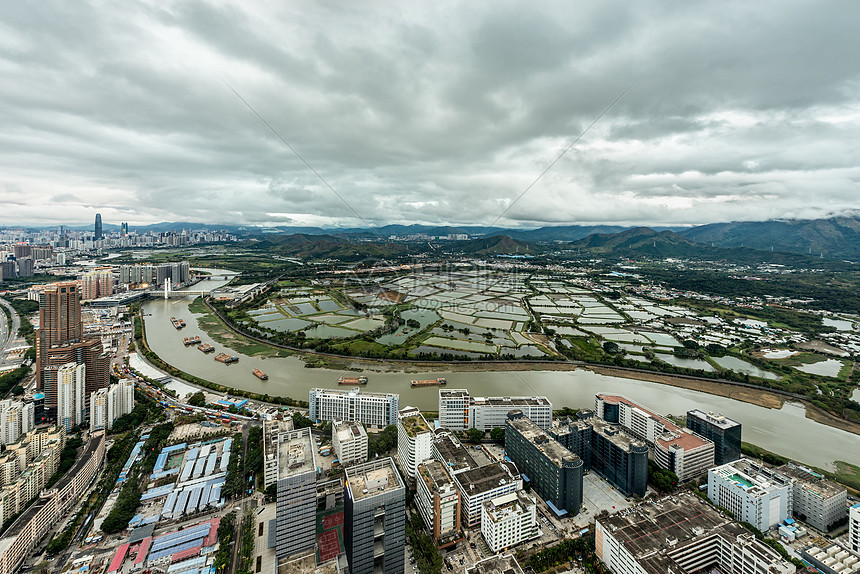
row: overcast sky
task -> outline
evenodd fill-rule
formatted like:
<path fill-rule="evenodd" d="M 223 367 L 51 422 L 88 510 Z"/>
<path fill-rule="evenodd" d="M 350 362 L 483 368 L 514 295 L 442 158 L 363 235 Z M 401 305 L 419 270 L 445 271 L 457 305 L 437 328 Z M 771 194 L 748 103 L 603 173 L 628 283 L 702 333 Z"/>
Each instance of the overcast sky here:
<path fill-rule="evenodd" d="M 90 223 L 98 210 L 106 223 L 177 221 L 253 224 L 352 226 L 367 223 L 491 224 L 633 81 L 634 86 L 497 224 L 523 227 L 564 224 L 695 224 L 719 221 L 822 217 L 860 206 L 860 5 L 856 2 L 441 2 L 176 2 L 159 1 L 143 2 L 5 2 L 0 22 L 0 225 Z M 231 86 L 347 201 L 349 208 L 249 110 L 227 85 Z"/>

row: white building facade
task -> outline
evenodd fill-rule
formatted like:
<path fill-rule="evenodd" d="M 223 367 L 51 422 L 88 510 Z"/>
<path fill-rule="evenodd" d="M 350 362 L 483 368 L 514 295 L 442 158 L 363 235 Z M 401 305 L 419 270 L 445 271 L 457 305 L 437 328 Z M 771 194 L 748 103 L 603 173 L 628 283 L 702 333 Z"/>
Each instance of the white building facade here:
<path fill-rule="evenodd" d="M 395 393 L 362 392 L 360 388 L 355 388 L 348 390 L 314 388 L 309 391 L 309 418 L 315 422 L 340 420 L 360 422 L 366 426 L 383 427 L 396 424 L 399 407 L 399 395 Z"/>
<path fill-rule="evenodd" d="M 414 407 L 406 407 L 399 412 L 397 425 L 398 433 L 398 461 L 410 479 L 416 479 L 418 465 L 432 458 L 433 433 L 431 428 L 418 409 Z"/>
<path fill-rule="evenodd" d="M 761 531 L 766 532 L 792 515 L 792 480 L 768 468 L 746 459 L 741 459 L 712 469 L 708 470 L 708 497 L 715 505 L 725 508 L 733 513 L 735 519 L 751 524 Z"/>
<path fill-rule="evenodd" d="M 65 426 L 67 432 L 84 422 L 85 418 L 84 408 L 85 364 L 67 363 L 58 369 L 57 376 L 57 422 Z"/>
<path fill-rule="evenodd" d="M 537 520 L 536 501 L 521 491 L 518 491 L 483 502 L 482 508 L 481 532 L 491 551 L 497 554 L 512 547 L 541 535 Z"/>
<path fill-rule="evenodd" d="M 505 428 L 507 414 L 512 410 L 520 410 L 531 420 L 541 428 L 546 430 L 552 426 L 552 403 L 544 396 L 530 396 L 472 397 L 466 389 L 439 389 L 439 407 L 438 405 L 440 427 L 456 431 L 464 431 L 470 428 L 474 428 L 484 431 L 489 431 L 495 428 Z"/>
<path fill-rule="evenodd" d="M 368 457 L 368 439 L 366 431 L 361 423 L 351 421 L 347 422 L 343 421 L 335 421 L 332 426 L 332 444 L 337 458 L 341 465 L 344 466 L 366 462 Z"/>
<path fill-rule="evenodd" d="M 860 503 L 850 506 L 849 513 L 849 526 L 848 543 L 850 548 L 853 552 L 860 553 Z"/>

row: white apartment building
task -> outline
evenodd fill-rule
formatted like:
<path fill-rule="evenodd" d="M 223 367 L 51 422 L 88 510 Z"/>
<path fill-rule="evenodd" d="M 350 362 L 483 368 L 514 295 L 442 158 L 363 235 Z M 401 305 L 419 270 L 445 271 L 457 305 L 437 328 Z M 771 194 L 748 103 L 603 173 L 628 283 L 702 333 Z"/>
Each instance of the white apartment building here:
<path fill-rule="evenodd" d="M 134 407 L 134 385 L 131 379 L 123 379 L 108 387 L 92 392 L 89 399 L 90 427 L 91 431 L 106 429 L 111 429 L 116 420 L 122 416 L 131 412 Z"/>
<path fill-rule="evenodd" d="M 722 574 L 794 574 L 796 570 L 793 564 L 784 560 L 777 552 L 759 541 L 741 525 L 727 519 L 692 493 L 682 492 L 672 497 L 640 504 L 627 510 L 596 521 L 595 530 L 596 553 L 613 574 L 681 574 L 691 572 L 718 571 Z"/>
<path fill-rule="evenodd" d="M 339 420 L 360 422 L 366 426 L 383 427 L 396 424 L 399 407 L 399 395 L 395 393 L 362 392 L 359 387 L 347 390 L 314 388 L 309 391 L 309 418 L 315 422 Z"/>
<path fill-rule="evenodd" d="M 850 506 L 849 513 L 849 524 L 848 545 L 853 552 L 860 553 L 860 503 Z"/>
<path fill-rule="evenodd" d="M 540 536 L 541 532 L 538 525 L 535 499 L 528 496 L 522 491 L 518 491 L 483 502 L 482 508 L 481 532 L 491 551 L 497 554 L 521 543 Z"/>
<path fill-rule="evenodd" d="M 460 494 L 445 467 L 440 461 L 434 459 L 422 463 L 418 466 L 417 489 L 417 506 L 426 524 L 430 529 L 438 547 L 444 547 L 457 542 L 456 536 L 461 530 L 461 519 Z"/>
<path fill-rule="evenodd" d="M 31 431 L 35 426 L 34 406 L 32 402 L 24 402 L 10 399 L 0 401 L 0 442 L 5 445 L 13 443 L 21 436 Z"/>
<path fill-rule="evenodd" d="M 497 428 L 505 428 L 508 413 L 512 410 L 519 410 L 542 429 L 546 430 L 552 426 L 552 404 L 545 396 L 483 397 L 472 397 L 466 389 L 439 389 L 439 417 L 440 427 L 461 432 L 471 428 L 487 431 Z"/>
<path fill-rule="evenodd" d="M 85 364 L 67 363 L 59 368 L 57 372 L 57 421 L 65 426 L 67 432 L 85 421 L 84 404 L 85 374 Z"/>
<path fill-rule="evenodd" d="M 90 431 L 102 430 L 108 428 L 108 388 L 104 388 L 96 390 L 90 394 L 89 403 Z"/>
<path fill-rule="evenodd" d="M 341 465 L 344 466 L 366 462 L 368 457 L 368 437 L 366 431 L 361 423 L 350 421 L 334 421 L 332 428 L 332 443 L 335 454 Z"/>
<path fill-rule="evenodd" d="M 725 508 L 731 512 L 736 520 L 748 522 L 764 533 L 792 515 L 792 479 L 748 459 L 741 459 L 708 470 L 708 497 L 715 505 Z"/>
<path fill-rule="evenodd" d="M 432 458 L 433 432 L 430 426 L 421 414 L 419 408 L 407 406 L 398 413 L 397 427 L 398 431 L 398 461 L 410 479 L 416 479 L 419 464 Z"/>

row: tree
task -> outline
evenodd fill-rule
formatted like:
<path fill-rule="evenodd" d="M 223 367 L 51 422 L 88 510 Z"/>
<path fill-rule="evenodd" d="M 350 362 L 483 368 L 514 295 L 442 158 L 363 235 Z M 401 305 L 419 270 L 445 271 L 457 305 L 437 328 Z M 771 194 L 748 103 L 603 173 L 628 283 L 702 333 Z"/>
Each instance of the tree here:
<path fill-rule="evenodd" d="M 312 420 L 298 412 L 295 412 L 292 417 L 293 418 L 294 428 L 298 429 L 312 427 L 314 426 L 314 422 Z"/>
<path fill-rule="evenodd" d="M 479 442 L 485 437 L 485 432 L 475 428 L 470 428 L 465 432 L 465 436 L 468 442 Z"/>
<path fill-rule="evenodd" d="M 187 402 L 189 405 L 201 407 L 205 405 L 205 396 L 202 391 L 198 391 L 190 396 Z"/>
<path fill-rule="evenodd" d="M 20 385 L 16 385 L 11 389 L 11 393 L 16 396 L 20 396 L 20 395 L 24 394 L 24 388 Z"/>
<path fill-rule="evenodd" d="M 603 349 L 606 353 L 611 354 L 618 354 L 622 352 L 621 347 L 616 343 L 611 341 L 603 342 Z"/>
<path fill-rule="evenodd" d="M 490 434 L 490 438 L 495 442 L 499 443 L 503 443 L 505 438 L 505 429 L 497 427 L 491 430 Z"/>

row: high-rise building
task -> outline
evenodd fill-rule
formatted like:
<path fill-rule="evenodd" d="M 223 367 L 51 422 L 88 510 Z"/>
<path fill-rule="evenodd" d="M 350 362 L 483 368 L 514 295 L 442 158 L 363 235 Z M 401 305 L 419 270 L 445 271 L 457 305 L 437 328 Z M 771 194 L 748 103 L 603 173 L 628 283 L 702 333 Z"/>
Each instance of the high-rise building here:
<path fill-rule="evenodd" d="M 357 387 L 349 390 L 316 388 L 309 390 L 309 418 L 317 422 L 339 420 L 360 422 L 366 426 L 383 427 L 396 424 L 399 410 L 399 395 L 394 393 L 363 392 Z"/>
<path fill-rule="evenodd" d="M 81 286 L 81 300 L 91 300 L 112 295 L 113 293 L 114 281 L 113 272 L 109 269 L 95 269 L 87 272 L 80 276 Z"/>
<path fill-rule="evenodd" d="M 595 538 L 596 554 L 613 574 L 678 574 L 715 571 L 725 574 L 795 574 L 795 566 L 781 557 L 776 551 L 758 540 L 740 524 L 726 519 L 724 515 L 690 492 L 678 492 L 674 496 L 640 504 L 625 511 L 597 519 L 595 526 Z"/>
<path fill-rule="evenodd" d="M 362 463 L 367 461 L 368 455 L 368 436 L 362 424 L 357 422 L 345 421 L 335 421 L 332 426 L 332 445 L 336 455 L 341 465 L 345 467 L 349 465 Z"/>
<path fill-rule="evenodd" d="M 131 412 L 134 408 L 134 385 L 131 379 L 123 379 L 107 388 L 99 389 L 89 394 L 89 415 L 91 431 L 106 429 L 111 429 L 118 418 Z"/>
<path fill-rule="evenodd" d="M 546 429 L 552 425 L 552 404 L 545 396 L 485 397 L 472 397 L 466 389 L 439 389 L 439 426 L 448 430 L 463 431 L 473 428 L 486 431 L 496 428 L 505 428 L 508 412 L 516 409 L 521 411 L 531 420 L 541 428 Z"/>
<path fill-rule="evenodd" d="M 491 551 L 497 553 L 542 535 L 537 522 L 536 500 L 522 491 L 518 491 L 483 502 L 482 508 L 481 532 Z"/>
<path fill-rule="evenodd" d="M 102 220 L 101 216 L 98 212 L 95 216 L 94 233 L 94 239 L 99 240 L 103 238 Z"/>
<path fill-rule="evenodd" d="M 128 236 L 128 223 L 126 222 L 122 222 L 121 225 L 121 234 L 124 238 Z"/>
<path fill-rule="evenodd" d="M 742 424 L 722 415 L 710 412 L 706 413 L 698 409 L 694 409 L 687 412 L 686 419 L 686 426 L 696 433 L 713 442 L 715 446 L 714 459 L 714 465 L 721 465 L 739 459 L 741 455 L 741 442 Z"/>
<path fill-rule="evenodd" d="M 438 547 L 445 547 L 455 544 L 460 539 L 461 527 L 461 499 L 460 494 L 444 465 L 436 459 L 423 462 L 418 467 L 416 504 L 428 528 L 432 533 Z"/>
<path fill-rule="evenodd" d="M 100 389 L 90 394 L 89 399 L 89 419 L 91 431 L 102 430 L 108 428 L 108 389 Z"/>
<path fill-rule="evenodd" d="M 792 480 L 776 471 L 746 459 L 741 459 L 708 470 L 708 497 L 714 504 L 730 511 L 737 520 L 747 522 L 764 533 L 792 515 Z"/>
<path fill-rule="evenodd" d="M 17 270 L 17 277 L 32 277 L 34 274 L 34 260 L 28 257 L 28 258 L 19 259 L 17 262 L 18 269 Z"/>
<path fill-rule="evenodd" d="M 315 458 L 315 445 L 309 428 L 278 433 L 278 466 L 276 528 L 276 553 L 279 559 L 313 548 L 316 540 L 316 482 L 317 466 Z"/>
<path fill-rule="evenodd" d="M 35 414 L 34 403 L 31 401 L 21 401 L 12 399 L 0 400 L 0 442 L 6 446 L 17 441 L 21 436 L 25 435 L 35 427 Z"/>
<path fill-rule="evenodd" d="M 85 421 L 84 402 L 85 365 L 71 362 L 61 366 L 48 366 L 46 370 L 56 372 L 57 404 L 57 421 L 64 426 L 68 432 Z"/>
<path fill-rule="evenodd" d="M 46 353 L 42 361 L 43 367 L 40 372 L 43 380 L 42 392 L 45 396 L 45 415 L 48 420 L 54 420 L 57 415 L 58 399 L 57 388 L 55 384 L 55 372 L 49 369 L 59 367 L 72 362 L 81 365 L 85 365 L 84 406 L 89 407 L 88 398 L 89 394 L 97 390 L 108 386 L 110 378 L 110 356 L 103 348 L 99 338 L 93 338 L 74 343 L 50 348 Z"/>
<path fill-rule="evenodd" d="M 569 418 L 558 419 L 555 425 L 547 431 L 549 435 L 583 460 L 587 469 L 597 472 L 626 496 L 637 496 L 644 497 L 647 489 L 648 461 L 648 447 L 646 443 L 627 434 L 619 426 L 594 417 L 583 420 L 576 420 Z"/>
<path fill-rule="evenodd" d="M 398 448 L 397 455 L 401 466 L 409 478 L 416 479 L 418 465 L 432 458 L 433 431 L 420 412 L 419 408 L 407 406 L 399 412 L 397 425 L 398 433 Z"/>
<path fill-rule="evenodd" d="M 405 569 L 405 486 L 391 458 L 385 458 L 346 468 L 345 502 L 343 536 L 347 559 L 351 574 L 372 574 L 377 571 L 386 574 L 403 574 Z"/>
<path fill-rule="evenodd" d="M 599 394 L 595 396 L 595 415 L 608 422 L 617 424 L 635 437 L 647 442 L 653 449 L 655 463 L 661 468 L 675 473 L 680 481 L 686 481 L 701 475 L 714 465 L 714 443 L 689 429 L 680 427 L 671 421 L 622 396 L 617 395 Z"/>
<path fill-rule="evenodd" d="M 571 452 L 525 416 L 520 410 L 510 412 L 505 430 L 505 449 L 509 457 L 525 475 L 529 477 L 532 487 L 558 516 L 566 514 L 577 515 L 582 504 L 584 464 L 580 457 Z"/>
<path fill-rule="evenodd" d="M 849 509 L 849 526 L 848 543 L 852 551 L 860 554 L 860 503 L 852 505 Z"/>
<path fill-rule="evenodd" d="M 57 283 L 44 289 L 40 295 L 39 328 L 37 335 L 37 363 L 46 350 L 56 346 L 66 345 L 81 340 L 83 334 L 81 318 L 81 309 L 78 288 L 75 283 Z"/>

